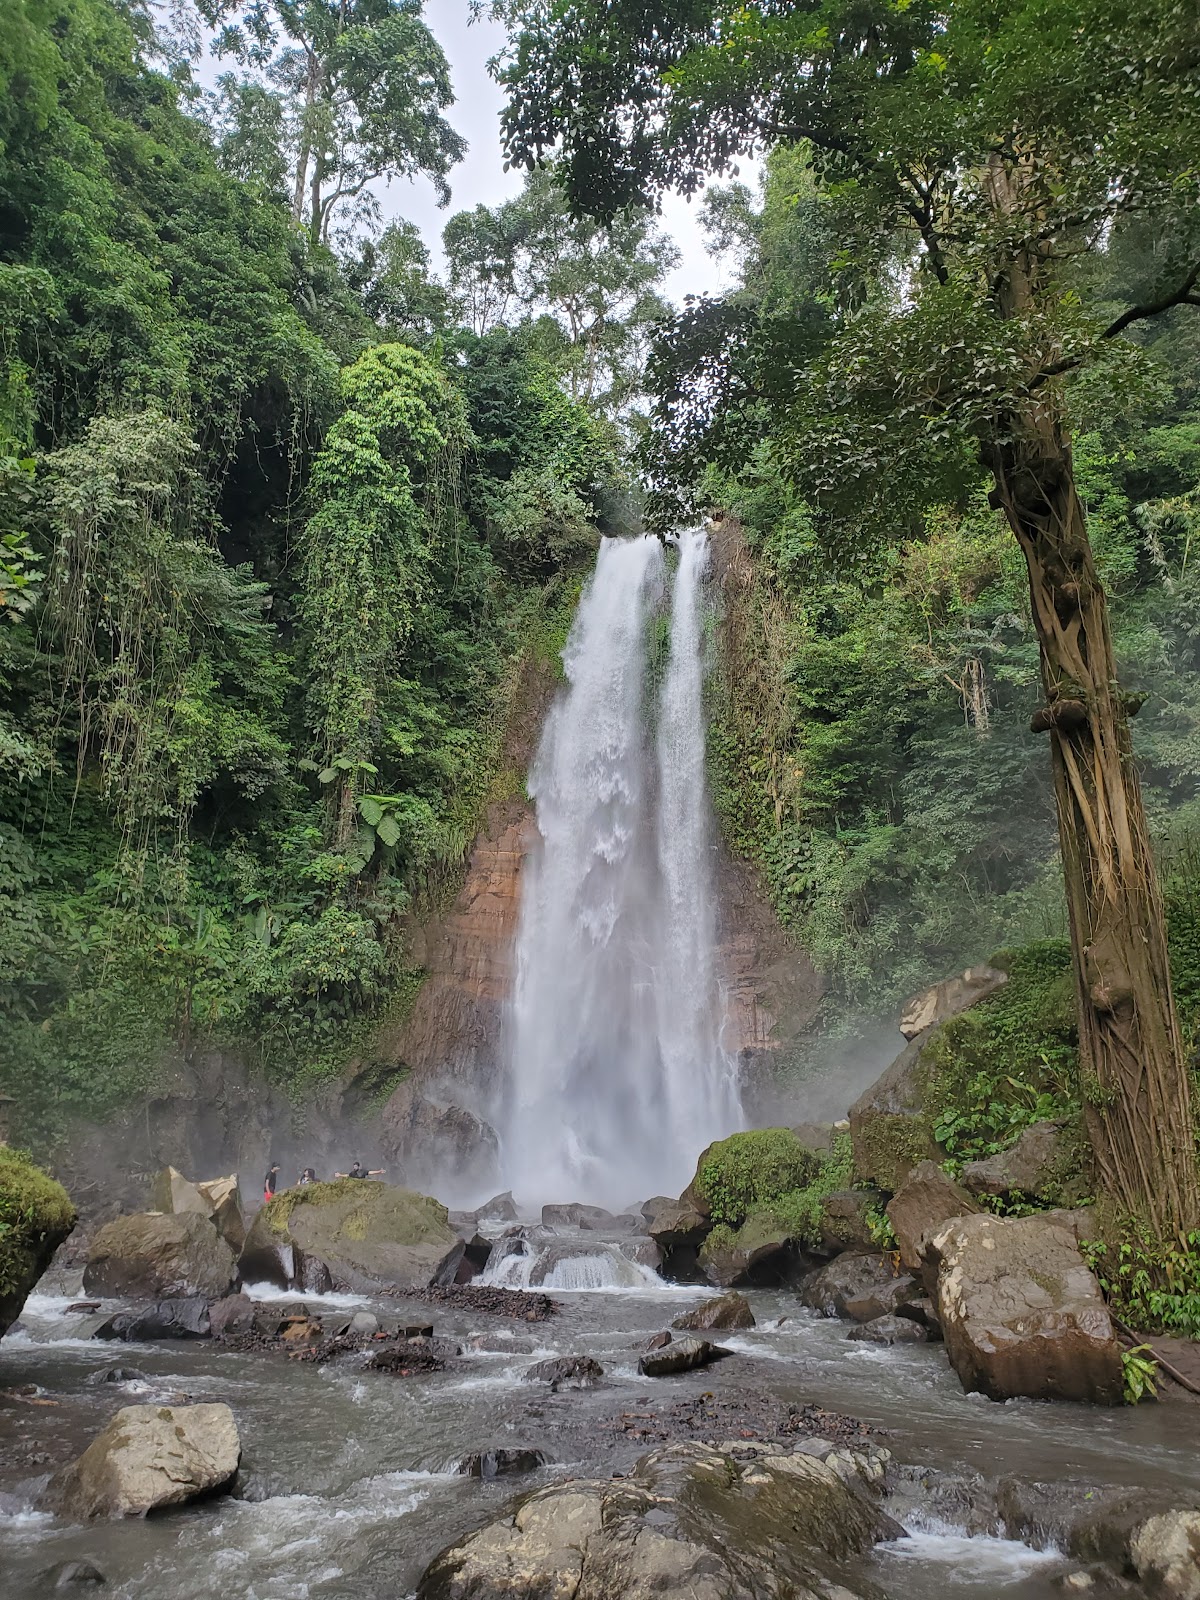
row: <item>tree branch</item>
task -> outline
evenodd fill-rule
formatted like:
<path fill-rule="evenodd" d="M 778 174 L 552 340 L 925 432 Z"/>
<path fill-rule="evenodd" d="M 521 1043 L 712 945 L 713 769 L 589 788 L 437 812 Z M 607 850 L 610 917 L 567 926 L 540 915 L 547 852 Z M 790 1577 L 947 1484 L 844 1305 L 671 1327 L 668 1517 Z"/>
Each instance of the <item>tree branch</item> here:
<path fill-rule="evenodd" d="M 1129 307 L 1110 323 L 1101 333 L 1101 339 L 1109 339 L 1117 336 L 1134 323 L 1151 319 L 1178 305 L 1200 306 L 1200 294 L 1193 292 L 1200 281 L 1200 261 L 1198 261 L 1178 287 L 1155 300 Z M 1030 381 L 1028 388 L 1031 393 L 1051 379 L 1074 369 L 1082 363 L 1083 355 L 1077 355 L 1052 364 L 1042 369 Z"/>

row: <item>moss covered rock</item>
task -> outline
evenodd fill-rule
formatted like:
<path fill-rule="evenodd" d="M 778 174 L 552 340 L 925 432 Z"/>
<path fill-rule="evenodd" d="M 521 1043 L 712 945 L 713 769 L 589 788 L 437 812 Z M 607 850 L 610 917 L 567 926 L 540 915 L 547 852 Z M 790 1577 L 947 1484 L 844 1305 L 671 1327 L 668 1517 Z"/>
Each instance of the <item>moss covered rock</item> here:
<path fill-rule="evenodd" d="M 315 1261 L 326 1266 L 334 1289 L 363 1293 L 384 1286 L 413 1289 L 452 1279 L 464 1251 L 464 1242 L 449 1223 L 447 1209 L 431 1197 L 373 1181 L 346 1179 L 287 1190 L 263 1207 L 252 1224 L 241 1259 L 241 1273 L 246 1282 L 265 1281 L 293 1288 Z"/>
<path fill-rule="evenodd" d="M 711 1145 L 701 1155 L 695 1176 L 680 1201 L 717 1223 L 740 1228 L 750 1214 L 773 1204 L 781 1195 L 807 1187 L 820 1171 L 820 1158 L 788 1128 L 770 1128 L 738 1133 Z"/>
<path fill-rule="evenodd" d="M 65 1189 L 21 1153 L 0 1145 L 0 1337 L 19 1316 L 28 1295 L 47 1268 L 54 1253 L 75 1226 L 76 1211 Z"/>

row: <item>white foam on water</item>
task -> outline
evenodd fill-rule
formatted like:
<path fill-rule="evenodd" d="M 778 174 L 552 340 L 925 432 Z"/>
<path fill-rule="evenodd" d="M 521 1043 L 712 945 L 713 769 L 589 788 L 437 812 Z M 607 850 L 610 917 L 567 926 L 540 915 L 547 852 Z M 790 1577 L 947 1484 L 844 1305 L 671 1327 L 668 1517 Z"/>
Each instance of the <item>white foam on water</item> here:
<path fill-rule="evenodd" d="M 223 1501 L 215 1514 L 182 1526 L 177 1543 L 169 1552 L 160 1552 L 153 1565 L 121 1587 L 130 1600 L 159 1600 L 164 1592 L 219 1596 L 224 1600 L 306 1600 L 314 1586 L 356 1571 L 361 1555 L 363 1535 L 411 1514 L 448 1475 L 428 1472 L 396 1472 L 363 1479 L 342 1495 L 328 1498 L 302 1494 L 276 1496 L 260 1501 Z"/>
<path fill-rule="evenodd" d="M 302 1304 L 335 1309 L 359 1308 L 370 1303 L 371 1297 L 367 1295 L 335 1292 L 313 1293 L 296 1289 L 286 1290 L 268 1282 L 257 1282 L 244 1285 L 244 1294 L 257 1303 L 271 1303 Z"/>
<path fill-rule="evenodd" d="M 916 1513 L 905 1521 L 908 1538 L 889 1541 L 876 1546 L 877 1553 L 892 1559 L 919 1562 L 924 1566 L 952 1568 L 956 1585 L 985 1587 L 993 1594 L 999 1587 L 1017 1583 L 1034 1572 L 1062 1563 L 1063 1555 L 1055 1548 L 1039 1550 L 1018 1541 L 987 1535 L 969 1535 L 960 1528 L 923 1513 Z"/>

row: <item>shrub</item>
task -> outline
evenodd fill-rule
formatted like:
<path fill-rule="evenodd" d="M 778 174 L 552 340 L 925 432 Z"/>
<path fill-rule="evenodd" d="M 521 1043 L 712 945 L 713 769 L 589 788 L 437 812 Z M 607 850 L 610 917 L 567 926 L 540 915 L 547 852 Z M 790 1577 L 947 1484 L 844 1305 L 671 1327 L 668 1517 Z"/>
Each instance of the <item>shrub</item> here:
<path fill-rule="evenodd" d="M 785 1194 L 805 1188 L 818 1173 L 818 1159 L 789 1129 L 779 1128 L 737 1133 L 711 1146 L 701 1158 L 694 1186 L 707 1205 L 714 1222 L 739 1227 L 751 1212 L 771 1207 Z"/>

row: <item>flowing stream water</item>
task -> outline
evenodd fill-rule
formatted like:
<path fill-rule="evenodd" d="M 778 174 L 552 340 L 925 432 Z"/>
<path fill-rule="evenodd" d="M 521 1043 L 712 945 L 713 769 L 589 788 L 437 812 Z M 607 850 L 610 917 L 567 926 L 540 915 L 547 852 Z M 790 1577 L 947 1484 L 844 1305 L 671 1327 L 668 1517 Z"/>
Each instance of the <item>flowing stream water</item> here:
<path fill-rule="evenodd" d="M 641 1419 L 654 1406 L 742 1408 L 741 1438 L 753 1435 L 766 1404 L 817 1404 L 887 1430 L 881 1441 L 910 1469 L 908 1501 L 891 1503 L 911 1536 L 880 1548 L 845 1575 L 894 1600 L 1053 1600 L 1056 1579 L 1077 1564 L 1055 1551 L 969 1533 L 973 1476 L 1200 1492 L 1194 1406 L 1110 1410 L 1020 1402 L 998 1405 L 962 1393 L 940 1346 L 886 1348 L 848 1340 L 846 1326 L 803 1311 L 789 1290 L 747 1290 L 758 1325 L 721 1339 L 735 1354 L 715 1368 L 655 1381 L 638 1375 L 638 1349 L 710 1289 L 663 1284 L 629 1238 L 529 1227 L 528 1248 L 495 1254 L 486 1281 L 553 1293 L 562 1311 L 538 1325 L 417 1301 L 348 1296 L 303 1297 L 318 1314 L 364 1305 L 386 1318 L 426 1322 L 465 1350 L 448 1371 L 401 1378 L 367 1370 L 358 1356 L 317 1369 L 274 1353 L 243 1353 L 206 1341 L 111 1346 L 89 1337 L 114 1304 L 91 1316 L 69 1309 L 77 1281 L 37 1294 L 0 1347 L 0 1598 L 32 1600 L 49 1593 L 41 1574 L 53 1563 L 84 1558 L 99 1565 L 114 1600 L 405 1600 L 438 1549 L 489 1520 L 516 1492 L 565 1476 L 622 1473 L 651 1446 Z M 690 533 L 670 562 L 654 539 L 605 540 L 565 654 L 566 687 L 549 718 L 530 782 L 541 834 L 524 889 L 504 1154 L 512 1186 L 527 1202 L 589 1200 L 620 1208 L 655 1191 L 679 1192 L 704 1144 L 740 1123 L 734 1072 L 721 1043 L 709 821 L 704 778 L 704 535 Z M 122 1405 L 185 1399 L 231 1404 L 244 1450 L 237 1493 L 140 1521 L 72 1527 L 39 1508 L 49 1471 L 76 1456 Z M 463 1453 L 516 1445 L 544 1451 L 549 1464 L 531 1476 L 485 1481 L 452 1470 Z M 606 1369 L 597 1389 L 553 1394 L 522 1376 L 535 1360 L 587 1353 Z M 923 1473 L 965 1485 L 960 1504 L 922 1489 Z M 468 1347 L 470 1333 L 485 1334 L 488 1351 Z M 134 1375 L 103 1381 L 118 1365 Z"/>
<path fill-rule="evenodd" d="M 721 1045 L 721 998 L 714 958 L 715 920 L 705 767 L 703 588 L 708 539 L 699 530 L 683 534 L 671 589 L 669 649 L 659 685 L 652 671 L 653 646 L 667 584 L 663 546 L 654 538 L 604 539 L 563 656 L 567 684 L 548 717 L 527 787 L 536 805 L 538 838 L 524 871 L 501 1159 L 507 1185 L 528 1202 L 582 1200 L 620 1209 L 637 1196 L 681 1191 L 704 1145 L 741 1125 L 735 1065 Z"/>

